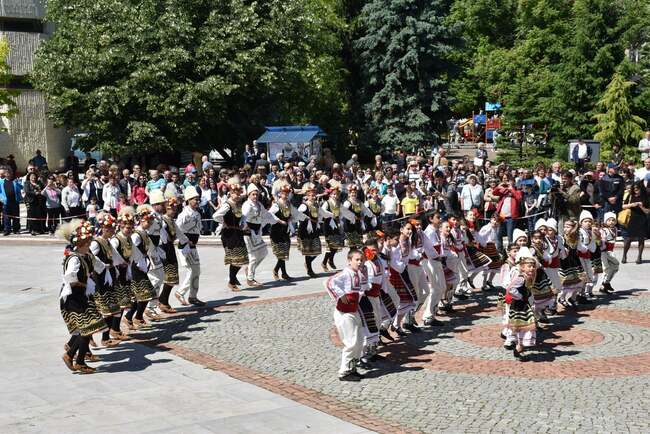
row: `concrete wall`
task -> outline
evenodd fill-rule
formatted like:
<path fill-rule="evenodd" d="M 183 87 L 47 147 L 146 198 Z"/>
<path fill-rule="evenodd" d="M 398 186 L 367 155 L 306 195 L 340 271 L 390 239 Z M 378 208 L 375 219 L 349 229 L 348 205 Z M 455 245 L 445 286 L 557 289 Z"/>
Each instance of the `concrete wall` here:
<path fill-rule="evenodd" d="M 29 159 L 33 157 L 37 149 L 41 150 L 46 158 L 51 169 L 58 169 L 60 160 L 65 157 L 69 144 L 70 135 L 63 129 L 54 128 L 53 123 L 46 118 L 47 104 L 43 95 L 39 92 L 28 89 L 20 89 L 21 93 L 16 99 L 19 114 L 9 119 L 0 119 L 5 132 L 0 132 L 0 156 L 5 157 L 9 154 L 15 155 L 19 171 L 24 171 Z M 32 71 L 34 56 L 41 42 L 45 40 L 52 29 L 52 25 L 46 25 L 44 34 L 20 32 L 0 32 L 9 41 L 10 51 L 7 60 L 13 74 L 17 76 L 27 75 Z M 43 19 L 45 14 L 45 10 L 40 0 L 0 0 L 0 17 Z"/>

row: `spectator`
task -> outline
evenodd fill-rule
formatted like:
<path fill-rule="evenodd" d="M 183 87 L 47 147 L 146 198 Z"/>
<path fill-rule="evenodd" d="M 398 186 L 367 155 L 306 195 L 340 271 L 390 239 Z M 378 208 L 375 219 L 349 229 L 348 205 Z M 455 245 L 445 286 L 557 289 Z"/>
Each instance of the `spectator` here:
<path fill-rule="evenodd" d="M 523 199 L 523 193 L 515 187 L 513 178 L 509 176 L 504 176 L 501 184 L 493 189 L 493 194 L 500 198 L 497 205 L 496 212 L 502 222 L 497 240 L 497 248 L 502 251 L 503 249 L 502 240 L 503 232 L 505 229 L 509 245 L 513 241 L 512 237 L 516 219 L 520 217 L 521 202 Z"/>
<path fill-rule="evenodd" d="M 88 204 L 93 197 L 98 203 L 100 200 L 99 192 L 102 188 L 101 182 L 92 168 L 85 172 L 85 176 L 81 184 L 82 196 L 82 200 L 84 204 Z"/>
<path fill-rule="evenodd" d="M 201 169 L 202 173 L 210 172 L 208 171 L 213 168 L 213 166 L 209 159 L 207 155 L 203 155 L 201 158 Z"/>
<path fill-rule="evenodd" d="M 84 172 L 85 172 L 90 168 L 97 165 L 97 160 L 93 158 L 90 152 L 86 152 L 85 154 L 84 165 Z"/>
<path fill-rule="evenodd" d="M 587 164 L 591 162 L 592 152 L 592 148 L 581 139 L 580 139 L 574 147 L 572 151 L 571 159 L 575 164 L 576 172 L 581 173 Z"/>
<path fill-rule="evenodd" d="M 246 144 L 245 149 L 243 155 L 243 164 L 253 165 L 257 160 L 257 155 L 250 144 Z"/>
<path fill-rule="evenodd" d="M 624 194 L 622 208 L 631 210 L 630 220 L 627 226 L 622 229 L 624 244 L 622 263 L 627 263 L 627 255 L 632 241 L 638 241 L 638 251 L 636 264 L 641 264 L 645 240 L 647 238 L 649 225 L 648 221 L 650 214 L 650 201 L 646 190 L 644 186 L 641 182 L 637 182 L 627 188 Z"/>
<path fill-rule="evenodd" d="M 598 213 L 598 218 L 602 221 L 605 212 L 610 212 L 618 213 L 622 207 L 622 203 L 623 193 L 625 189 L 625 183 L 623 177 L 618 174 L 618 167 L 613 163 L 609 163 L 607 167 L 607 173 L 601 177 L 597 184 L 599 204 Z"/>
<path fill-rule="evenodd" d="M 643 182 L 646 189 L 650 186 L 650 156 L 644 160 L 644 167 L 638 169 L 634 172 L 635 180 Z"/>
<path fill-rule="evenodd" d="M 54 175 L 51 175 L 48 179 L 47 184 L 43 191 L 43 195 L 45 198 L 47 221 L 47 228 L 51 236 L 54 234 L 60 222 L 61 214 L 61 203 L 62 193 L 57 184 Z"/>
<path fill-rule="evenodd" d="M 27 210 L 27 220 L 26 224 L 27 230 L 32 235 L 36 235 L 44 233 L 45 206 L 45 199 L 41 193 L 43 188 L 36 172 L 33 171 L 27 175 L 27 181 L 23 183 L 24 191 L 24 200 Z"/>
<path fill-rule="evenodd" d="M 259 156 L 259 158 L 255 163 L 254 167 L 254 171 L 257 172 L 259 167 L 263 167 L 266 171 L 267 174 L 270 170 L 270 164 L 268 160 L 266 158 L 266 154 L 262 152 Z"/>
<path fill-rule="evenodd" d="M 64 215 L 68 221 L 72 218 L 80 218 L 83 214 L 83 209 L 81 201 L 81 197 L 79 189 L 72 178 L 66 178 L 67 185 L 61 190 L 61 204 L 63 208 Z M 93 199 L 96 204 L 97 200 L 96 194 L 88 200 L 89 204 Z"/>
<path fill-rule="evenodd" d="M 641 160 L 645 160 L 649 158 L 650 158 L 650 131 L 646 131 L 645 134 L 645 138 L 641 139 L 638 145 L 638 148 L 641 154 Z"/>
<path fill-rule="evenodd" d="M 147 182 L 146 189 L 148 196 L 152 191 L 156 190 L 160 190 L 164 191 L 166 184 L 165 179 L 161 177 L 158 170 L 150 170 L 151 179 Z"/>
<path fill-rule="evenodd" d="M 37 152 L 36 153 L 34 157 L 30 160 L 30 164 L 34 166 L 35 168 L 39 169 L 47 164 L 46 158 L 42 156 L 42 153 L 40 149 L 35 151 Z"/>
<path fill-rule="evenodd" d="M 11 233 L 18 234 L 20 233 L 20 214 L 19 205 L 22 201 L 23 198 L 22 193 L 23 189 L 22 185 L 18 180 L 13 178 L 13 173 L 8 169 L 3 169 L 5 176 L 0 185 L 0 203 L 2 204 L 3 214 L 4 236 L 10 235 Z"/>
<path fill-rule="evenodd" d="M 136 207 L 143 204 L 147 202 L 148 198 L 147 191 L 147 181 L 145 175 L 140 175 L 136 182 L 132 188 L 131 200 L 131 204 Z"/>
<path fill-rule="evenodd" d="M 118 185 L 122 194 L 124 194 L 127 200 L 130 198 L 132 186 L 135 182 L 130 176 L 130 172 L 127 168 L 122 171 L 122 178 L 118 180 Z"/>
<path fill-rule="evenodd" d="M 462 210 L 464 216 L 471 210 L 477 218 L 481 214 L 484 192 L 482 186 L 478 184 L 478 178 L 475 174 L 471 174 L 468 178 L 469 183 L 464 185 L 459 198 Z"/>
<path fill-rule="evenodd" d="M 117 206 L 119 201 L 120 191 L 119 187 L 117 184 L 117 179 L 114 177 L 110 177 L 108 183 L 104 187 L 102 196 L 103 202 L 103 209 L 108 212 L 115 217 L 117 217 Z"/>
<path fill-rule="evenodd" d="M 402 216 L 405 217 L 411 216 L 417 213 L 420 202 L 418 197 L 416 193 L 409 184 L 406 188 L 406 192 L 404 198 L 400 202 L 401 207 L 402 211 Z"/>
<path fill-rule="evenodd" d="M 6 164 L 13 173 L 17 173 L 17 166 L 15 160 L 15 158 L 13 154 L 9 154 L 7 157 Z"/>

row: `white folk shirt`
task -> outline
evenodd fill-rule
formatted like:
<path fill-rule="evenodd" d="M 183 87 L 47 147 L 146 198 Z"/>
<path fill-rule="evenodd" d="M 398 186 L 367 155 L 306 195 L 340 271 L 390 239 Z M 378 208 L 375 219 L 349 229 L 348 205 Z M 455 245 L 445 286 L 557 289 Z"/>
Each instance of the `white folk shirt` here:
<path fill-rule="evenodd" d="M 649 157 L 650 157 L 650 139 L 644 138 L 639 142 L 638 147 L 641 153 L 641 159 L 643 160 Z"/>
<path fill-rule="evenodd" d="M 438 231 L 433 225 L 429 225 L 423 233 L 423 246 L 424 252 L 428 258 L 433 260 L 437 259 L 441 256 L 442 252 L 442 247 Z"/>
<path fill-rule="evenodd" d="M 182 212 L 178 216 L 176 220 L 176 224 L 178 227 L 180 232 L 186 234 L 191 234 L 200 235 L 201 231 L 201 215 L 197 210 L 193 210 L 190 206 L 185 206 Z"/>
<path fill-rule="evenodd" d="M 278 223 L 281 220 L 264 208 L 259 201 L 255 202 L 248 200 L 246 200 L 242 206 L 242 215 L 247 223 L 258 225 L 260 225 L 259 232 L 261 236 L 262 227 L 268 224 Z"/>
<path fill-rule="evenodd" d="M 484 247 L 490 243 L 496 243 L 497 237 L 497 229 L 492 227 L 491 222 L 481 227 L 477 235 L 477 240 L 482 247 Z"/>

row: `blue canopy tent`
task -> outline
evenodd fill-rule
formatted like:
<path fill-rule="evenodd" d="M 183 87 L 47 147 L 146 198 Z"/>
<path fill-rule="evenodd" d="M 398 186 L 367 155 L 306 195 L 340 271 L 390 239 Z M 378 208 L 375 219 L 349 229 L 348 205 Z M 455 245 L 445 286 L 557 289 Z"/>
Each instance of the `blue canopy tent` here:
<path fill-rule="evenodd" d="M 281 126 L 265 127 L 266 130 L 256 141 L 258 145 L 266 145 L 268 158 L 272 161 L 277 161 L 277 154 L 283 153 L 285 160 L 297 158 L 307 162 L 311 156 L 320 156 L 322 147 L 322 141 L 326 136 L 325 132 L 318 126 L 314 125 L 306 125 L 304 126 Z"/>

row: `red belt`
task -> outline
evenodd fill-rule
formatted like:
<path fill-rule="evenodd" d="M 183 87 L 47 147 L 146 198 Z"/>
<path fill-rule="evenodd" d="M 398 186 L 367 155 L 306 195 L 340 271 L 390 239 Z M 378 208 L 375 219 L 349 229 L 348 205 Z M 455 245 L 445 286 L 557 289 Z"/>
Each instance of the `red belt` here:
<path fill-rule="evenodd" d="M 410 259 L 408 262 L 409 266 L 410 265 L 420 266 L 420 260 Z"/>
<path fill-rule="evenodd" d="M 380 294 L 381 285 L 377 283 L 373 283 L 370 288 L 366 293 L 366 295 L 373 297 L 377 297 L 381 295 Z"/>
<path fill-rule="evenodd" d="M 545 267 L 550 268 L 559 268 L 560 264 L 560 261 L 558 257 L 554 257 L 550 260 L 552 261 L 544 261 L 544 263 Z"/>
<path fill-rule="evenodd" d="M 586 252 L 582 252 L 578 251 L 578 257 L 585 259 L 591 259 L 592 253 L 588 251 Z"/>
<path fill-rule="evenodd" d="M 336 306 L 337 310 L 346 313 L 355 313 L 358 309 L 359 293 L 349 293 L 343 296 L 347 298 L 348 303 L 344 303 L 339 299 Z"/>
<path fill-rule="evenodd" d="M 613 242 L 606 242 L 606 250 L 609 252 L 613 251 L 615 246 L 615 243 Z"/>

